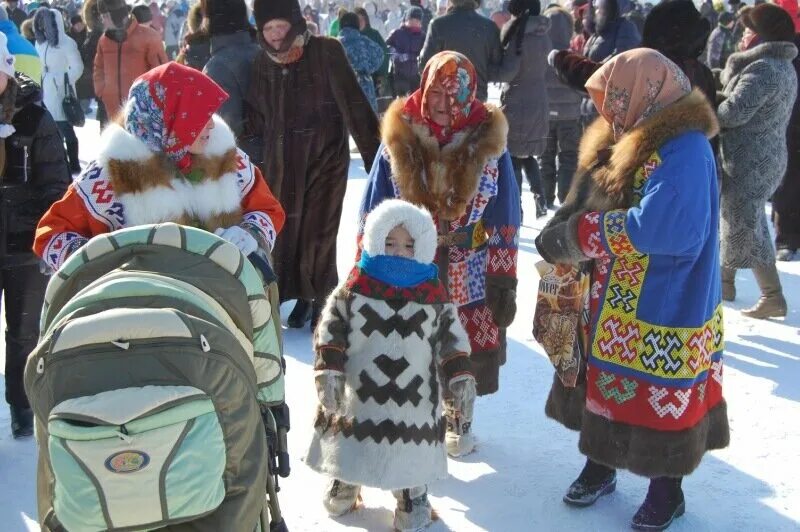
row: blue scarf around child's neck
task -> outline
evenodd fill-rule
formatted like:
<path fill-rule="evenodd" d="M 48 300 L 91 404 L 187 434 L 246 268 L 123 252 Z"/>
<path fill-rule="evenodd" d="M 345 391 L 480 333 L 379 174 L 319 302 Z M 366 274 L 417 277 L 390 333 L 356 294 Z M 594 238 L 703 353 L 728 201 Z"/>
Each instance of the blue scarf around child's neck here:
<path fill-rule="evenodd" d="M 366 251 L 362 251 L 361 259 L 358 264 L 359 268 L 371 277 L 392 286 L 406 288 L 418 285 L 438 277 L 438 268 L 433 264 L 424 264 L 408 258 L 396 256 L 381 255 L 374 257 L 370 256 Z"/>

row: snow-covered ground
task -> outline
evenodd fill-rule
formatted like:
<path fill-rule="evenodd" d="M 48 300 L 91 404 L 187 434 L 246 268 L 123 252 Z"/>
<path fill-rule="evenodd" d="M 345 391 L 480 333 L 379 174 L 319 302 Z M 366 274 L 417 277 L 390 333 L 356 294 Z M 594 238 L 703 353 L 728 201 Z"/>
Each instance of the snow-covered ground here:
<path fill-rule="evenodd" d="M 552 376 L 551 364 L 532 338 L 531 328 L 538 277 L 533 264 L 539 259 L 532 241 L 545 220 L 525 219 L 520 242 L 518 314 L 509 332 L 508 362 L 502 371 L 500 393 L 478 400 L 474 429 L 479 438 L 478 451 L 462 460 L 449 460 L 451 478 L 430 486 L 431 500 L 441 519 L 430 529 L 434 532 L 453 531 L 625 530 L 646 492 L 647 481 L 623 472 L 616 493 L 599 501 L 594 508 L 578 510 L 564 506 L 561 495 L 580 470 L 584 460 L 577 450 L 577 436 L 544 417 L 544 404 Z M 764 531 L 800 531 L 800 296 L 800 262 L 779 265 L 790 310 L 789 318 L 779 321 L 754 321 L 741 317 L 739 310 L 756 302 L 758 290 L 750 271 L 738 275 L 739 301 L 725 307 L 726 358 L 725 389 L 731 423 L 731 447 L 707 455 L 699 469 L 684 482 L 688 511 L 670 530 L 683 531 L 753 530 Z M 287 369 L 287 400 L 292 410 L 292 428 L 289 439 L 293 470 L 289 479 L 283 480 L 280 501 L 291 531 L 391 530 L 393 499 L 388 493 L 366 488 L 363 508 L 343 518 L 329 519 L 319 502 L 326 480 L 306 467 L 301 459 L 310 440 L 316 397 L 312 374 L 311 332 L 305 330 L 285 330 Z M 35 442 L 11 440 L 7 409 L 0 405 L 0 531 L 37 530 L 35 503 Z M 339 238 L 339 273 L 344 276 L 351 267 L 355 249 L 356 214 L 366 175 L 359 159 L 353 159 Z M 82 155 L 88 159 L 97 148 L 96 124 L 92 121 L 80 134 Z M 530 192 L 524 193 L 525 213 L 534 213 Z M 283 310 L 284 320 L 292 306 L 288 303 Z"/>

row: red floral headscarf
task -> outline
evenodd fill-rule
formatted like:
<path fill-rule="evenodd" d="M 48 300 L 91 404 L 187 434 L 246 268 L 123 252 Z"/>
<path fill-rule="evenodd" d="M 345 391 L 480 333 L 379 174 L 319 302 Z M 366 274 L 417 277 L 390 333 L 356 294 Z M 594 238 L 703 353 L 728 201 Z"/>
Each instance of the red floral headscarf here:
<path fill-rule="evenodd" d="M 433 56 L 426 65 L 422 74 L 420 88 L 407 99 L 403 112 L 414 121 L 427 125 L 433 135 L 443 144 L 449 142 L 455 132 L 481 123 L 489 115 L 483 103 L 476 99 L 477 75 L 474 67 L 467 57 L 457 52 L 445 51 Z M 451 123 L 449 127 L 440 126 L 430 119 L 427 102 L 427 91 L 436 84 L 440 84 L 449 98 L 450 106 Z"/>
<path fill-rule="evenodd" d="M 228 98 L 228 94 L 206 75 L 189 67 L 174 62 L 170 62 L 153 69 L 139 77 L 130 88 L 126 110 L 125 127 L 128 132 L 143 141 L 152 151 L 165 153 L 181 170 L 186 171 L 191 168 L 191 158 L 188 151 L 212 116 Z"/>

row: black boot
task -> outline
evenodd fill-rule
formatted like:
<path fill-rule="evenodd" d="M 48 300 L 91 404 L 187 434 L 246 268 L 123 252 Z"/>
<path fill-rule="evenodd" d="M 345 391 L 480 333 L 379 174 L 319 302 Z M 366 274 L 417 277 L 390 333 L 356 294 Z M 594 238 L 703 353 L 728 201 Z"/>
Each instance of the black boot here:
<path fill-rule="evenodd" d="M 685 501 L 681 486 L 682 478 L 658 477 L 651 480 L 647 495 L 644 502 L 632 519 L 631 525 L 634 530 L 651 531 L 659 531 L 664 530 L 670 526 L 673 520 L 685 514 Z"/>
<path fill-rule="evenodd" d="M 10 411 L 12 436 L 15 439 L 23 438 L 32 436 L 34 432 L 33 423 L 33 413 L 30 408 L 26 408 L 11 406 Z"/>
<path fill-rule="evenodd" d="M 80 174 L 82 170 L 80 163 L 79 156 L 79 144 L 76 142 L 68 142 L 67 145 L 67 151 L 69 167 L 72 174 Z"/>
<path fill-rule="evenodd" d="M 548 210 L 547 204 L 545 198 L 542 196 L 535 196 L 536 214 L 537 219 L 547 216 Z"/>
<path fill-rule="evenodd" d="M 586 464 L 578 478 L 573 482 L 563 500 L 566 504 L 577 507 L 587 507 L 593 505 L 601 496 L 609 494 L 616 490 L 616 470 L 587 459 Z"/>
<path fill-rule="evenodd" d="M 320 318 L 322 310 L 322 304 L 315 299 L 312 304 L 312 309 L 310 325 L 310 329 L 313 334 L 316 328 Z"/>
<path fill-rule="evenodd" d="M 287 322 L 288 328 L 302 328 L 312 318 L 312 304 L 311 300 L 302 299 L 298 299 L 293 310 L 288 318 Z"/>

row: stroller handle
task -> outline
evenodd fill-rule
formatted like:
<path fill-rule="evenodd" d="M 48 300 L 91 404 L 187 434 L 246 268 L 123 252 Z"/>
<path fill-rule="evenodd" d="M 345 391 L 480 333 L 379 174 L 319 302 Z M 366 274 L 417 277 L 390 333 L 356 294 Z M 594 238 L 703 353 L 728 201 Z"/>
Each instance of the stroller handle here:
<path fill-rule="evenodd" d="M 263 279 L 263 283 L 266 285 L 271 283 L 277 280 L 277 277 L 274 272 L 267 259 L 256 251 L 246 256 L 251 263 L 260 273 Z"/>

